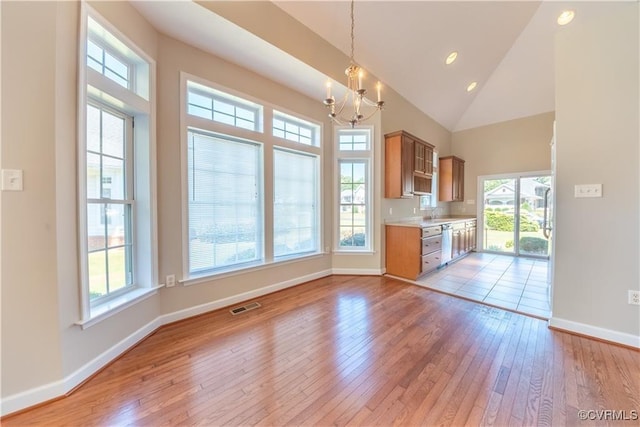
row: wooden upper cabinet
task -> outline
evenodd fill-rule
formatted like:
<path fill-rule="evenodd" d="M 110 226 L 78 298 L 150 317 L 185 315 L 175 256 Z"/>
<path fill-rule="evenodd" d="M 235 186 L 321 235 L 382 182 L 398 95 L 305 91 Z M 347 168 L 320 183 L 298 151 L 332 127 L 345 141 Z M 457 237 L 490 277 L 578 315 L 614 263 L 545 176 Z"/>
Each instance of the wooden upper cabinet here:
<path fill-rule="evenodd" d="M 426 175 L 432 175 L 433 171 L 433 147 L 428 144 L 421 141 L 416 140 L 414 143 L 414 172 L 419 173 Z"/>
<path fill-rule="evenodd" d="M 398 131 L 385 135 L 385 198 L 410 198 L 417 194 L 424 194 L 429 191 L 433 166 L 433 146 L 404 131 Z"/>
<path fill-rule="evenodd" d="M 439 201 L 464 201 L 464 165 L 465 161 L 455 156 L 448 156 L 439 158 L 439 191 L 438 197 Z"/>

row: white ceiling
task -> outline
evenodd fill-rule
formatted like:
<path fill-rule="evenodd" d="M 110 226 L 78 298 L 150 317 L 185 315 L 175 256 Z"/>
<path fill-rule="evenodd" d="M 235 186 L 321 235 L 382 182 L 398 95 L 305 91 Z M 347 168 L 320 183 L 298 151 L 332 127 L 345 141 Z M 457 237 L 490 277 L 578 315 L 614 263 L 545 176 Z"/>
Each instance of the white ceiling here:
<path fill-rule="evenodd" d="M 355 6 L 355 60 L 369 72 L 381 79 L 384 85 L 392 87 L 410 102 L 448 129 L 455 131 L 532 115 L 554 110 L 554 33 L 563 29 L 554 22 L 560 11 L 568 7 L 576 10 L 578 20 L 580 3 L 549 1 L 365 1 L 357 0 Z M 313 97 L 320 96 L 325 78 L 321 73 L 201 6 L 191 2 L 140 2 L 132 3 L 159 31 L 248 68 Z M 350 51 L 349 1 L 275 1 L 276 5 L 346 54 Z M 453 50 L 460 52 L 457 61 L 446 67 L 443 60 Z M 470 94 L 465 90 L 471 81 L 478 81 L 478 88 Z"/>

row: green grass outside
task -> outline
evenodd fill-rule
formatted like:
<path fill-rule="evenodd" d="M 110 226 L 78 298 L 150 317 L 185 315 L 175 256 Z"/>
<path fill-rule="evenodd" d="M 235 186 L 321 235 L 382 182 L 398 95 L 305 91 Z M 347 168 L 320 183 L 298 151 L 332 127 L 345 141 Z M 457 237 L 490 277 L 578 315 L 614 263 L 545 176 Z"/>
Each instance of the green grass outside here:
<path fill-rule="evenodd" d="M 107 277 L 105 257 L 105 252 L 101 251 L 90 253 L 88 258 L 90 293 L 92 299 L 98 297 L 105 295 L 107 292 Z M 111 292 L 126 286 L 125 261 L 125 252 L 124 248 L 114 249 L 109 251 L 109 267 L 110 271 L 109 290 Z"/>

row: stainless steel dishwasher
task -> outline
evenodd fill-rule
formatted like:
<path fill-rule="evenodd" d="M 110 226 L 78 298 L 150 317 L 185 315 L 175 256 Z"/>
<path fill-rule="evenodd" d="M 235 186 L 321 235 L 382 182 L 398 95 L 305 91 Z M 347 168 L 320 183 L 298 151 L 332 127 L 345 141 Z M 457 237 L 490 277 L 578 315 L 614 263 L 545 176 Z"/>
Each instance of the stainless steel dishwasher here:
<path fill-rule="evenodd" d="M 453 232 L 451 224 L 442 224 L 442 245 L 441 266 L 447 263 L 451 260 L 452 256 L 452 242 Z"/>

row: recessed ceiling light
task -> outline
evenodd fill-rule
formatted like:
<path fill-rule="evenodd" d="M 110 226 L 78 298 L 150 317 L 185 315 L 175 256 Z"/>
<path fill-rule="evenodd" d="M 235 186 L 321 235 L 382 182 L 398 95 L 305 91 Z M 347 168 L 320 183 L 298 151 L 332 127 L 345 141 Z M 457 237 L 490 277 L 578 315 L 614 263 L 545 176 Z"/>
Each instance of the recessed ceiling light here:
<path fill-rule="evenodd" d="M 467 87 L 467 92 L 470 92 L 474 90 L 477 86 L 477 82 L 473 81 L 475 82 L 470 83 Z"/>
<path fill-rule="evenodd" d="M 575 12 L 572 10 L 565 10 L 559 15 L 557 19 L 557 23 L 562 26 L 568 24 L 573 20 L 575 16 Z"/>
<path fill-rule="evenodd" d="M 448 55 L 445 61 L 445 64 L 448 65 L 452 64 L 456 59 L 458 55 L 458 52 L 454 51 Z"/>

